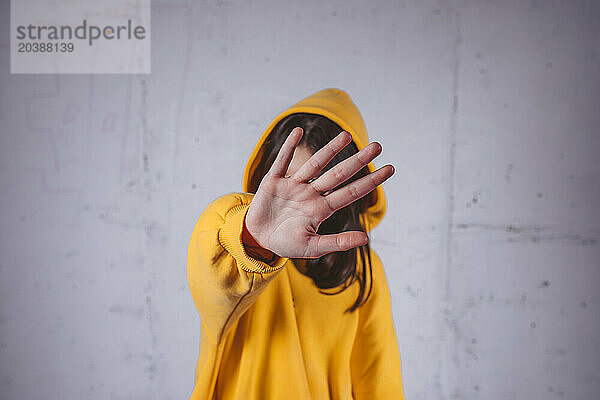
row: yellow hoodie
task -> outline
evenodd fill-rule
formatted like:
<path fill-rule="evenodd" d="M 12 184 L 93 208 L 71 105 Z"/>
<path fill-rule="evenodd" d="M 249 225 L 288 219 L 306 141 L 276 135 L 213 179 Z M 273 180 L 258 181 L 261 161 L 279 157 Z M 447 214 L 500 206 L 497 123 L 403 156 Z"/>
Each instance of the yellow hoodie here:
<path fill-rule="evenodd" d="M 323 295 L 310 278 L 300 273 L 294 264 L 303 260 L 279 258 L 272 267 L 245 254 L 241 239 L 244 218 L 254 195 L 246 193 L 259 149 L 277 122 L 287 115 L 298 112 L 316 113 L 329 118 L 351 134 L 359 150 L 368 144 L 366 128 L 358 110 L 345 91 L 332 88 L 315 93 L 281 113 L 265 130 L 249 159 L 244 173 L 243 192 L 226 194 L 209 204 L 200 217 L 192 233 L 188 251 L 188 280 L 193 299 L 201 319 L 201 343 L 191 400 L 230 399 L 252 400 L 341 399 L 404 399 L 399 352 L 392 318 L 389 289 L 380 259 L 372 250 L 373 288 L 368 301 L 352 313 L 343 313 L 356 299 L 359 287 L 356 282 L 338 295 Z M 375 191 L 378 200 L 367 211 L 367 230 L 372 229 L 384 216 L 386 205 L 383 191 L 380 185 Z"/>

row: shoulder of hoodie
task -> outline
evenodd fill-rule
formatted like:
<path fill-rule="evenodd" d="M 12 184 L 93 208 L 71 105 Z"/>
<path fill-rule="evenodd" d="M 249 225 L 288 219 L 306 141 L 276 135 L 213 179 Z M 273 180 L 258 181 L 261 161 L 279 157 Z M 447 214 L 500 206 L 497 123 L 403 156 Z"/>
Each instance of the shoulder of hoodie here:
<path fill-rule="evenodd" d="M 214 221 L 224 222 L 228 213 L 238 206 L 246 206 L 250 204 L 254 195 L 250 193 L 238 192 L 233 192 L 222 195 L 211 201 L 204 209 L 197 221 L 196 228 L 199 228 L 203 222 Z"/>

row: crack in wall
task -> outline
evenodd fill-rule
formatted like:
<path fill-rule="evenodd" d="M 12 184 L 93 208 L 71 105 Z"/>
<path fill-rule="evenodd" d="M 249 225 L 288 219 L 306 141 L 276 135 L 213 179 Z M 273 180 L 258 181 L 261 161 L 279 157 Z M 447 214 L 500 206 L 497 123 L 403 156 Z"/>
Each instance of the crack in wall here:
<path fill-rule="evenodd" d="M 443 258 L 444 262 L 443 269 L 443 294 L 441 299 L 442 315 L 444 320 L 440 326 L 441 346 L 445 346 L 448 351 L 449 360 L 441 348 L 440 366 L 438 370 L 437 385 L 439 392 L 439 398 L 446 399 L 449 392 L 451 398 L 458 398 L 458 382 L 454 378 L 458 365 L 458 340 L 457 327 L 453 323 L 448 330 L 448 322 L 454 320 L 450 304 L 451 292 L 451 279 L 453 259 L 452 247 L 453 243 L 453 233 L 455 205 L 455 173 L 456 151 L 457 123 L 459 107 L 459 77 L 461 62 L 460 56 L 462 39 L 460 11 L 450 9 L 450 14 L 454 16 L 455 30 L 453 47 L 454 59 L 452 82 L 452 107 L 450 117 L 448 165 L 447 182 L 447 207 L 445 240 L 443 244 Z M 444 338 L 446 331 L 451 333 L 451 343 L 445 343 Z M 444 375 L 448 380 L 444 383 L 440 380 Z"/>

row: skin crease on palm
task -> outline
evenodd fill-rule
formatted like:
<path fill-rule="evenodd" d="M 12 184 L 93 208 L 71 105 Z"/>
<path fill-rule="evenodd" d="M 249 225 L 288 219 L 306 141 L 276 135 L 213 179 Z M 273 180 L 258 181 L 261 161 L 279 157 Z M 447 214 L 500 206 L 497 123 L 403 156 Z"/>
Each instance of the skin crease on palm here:
<path fill-rule="evenodd" d="M 271 168 L 261 182 L 248 210 L 245 221 L 245 226 L 255 242 L 261 247 L 282 257 L 299 258 L 317 258 L 334 251 L 344 251 L 368 243 L 368 236 L 363 231 L 349 231 L 331 235 L 318 235 L 317 230 L 320 223 L 336 211 L 368 194 L 395 173 L 393 166 L 387 165 L 365 176 L 334 191 L 331 191 L 347 180 L 381 153 L 381 144 L 373 142 L 352 156 L 341 162 L 326 172 L 321 172 L 322 168 L 340 151 L 353 140 L 351 135 L 343 131 L 325 146 L 313 154 L 307 147 L 298 145 L 303 133 L 301 128 L 294 128 L 282 146 Z"/>

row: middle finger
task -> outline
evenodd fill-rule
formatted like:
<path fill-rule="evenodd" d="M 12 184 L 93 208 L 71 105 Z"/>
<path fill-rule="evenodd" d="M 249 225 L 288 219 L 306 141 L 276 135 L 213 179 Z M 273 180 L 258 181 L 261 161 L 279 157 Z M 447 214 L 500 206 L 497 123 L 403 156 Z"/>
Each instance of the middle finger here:
<path fill-rule="evenodd" d="M 312 178 L 334 158 L 336 154 L 340 152 L 345 146 L 349 144 L 352 140 L 351 134 L 345 131 L 343 131 L 334 138 L 322 148 L 309 158 L 292 177 L 296 182 L 307 182 Z"/>

